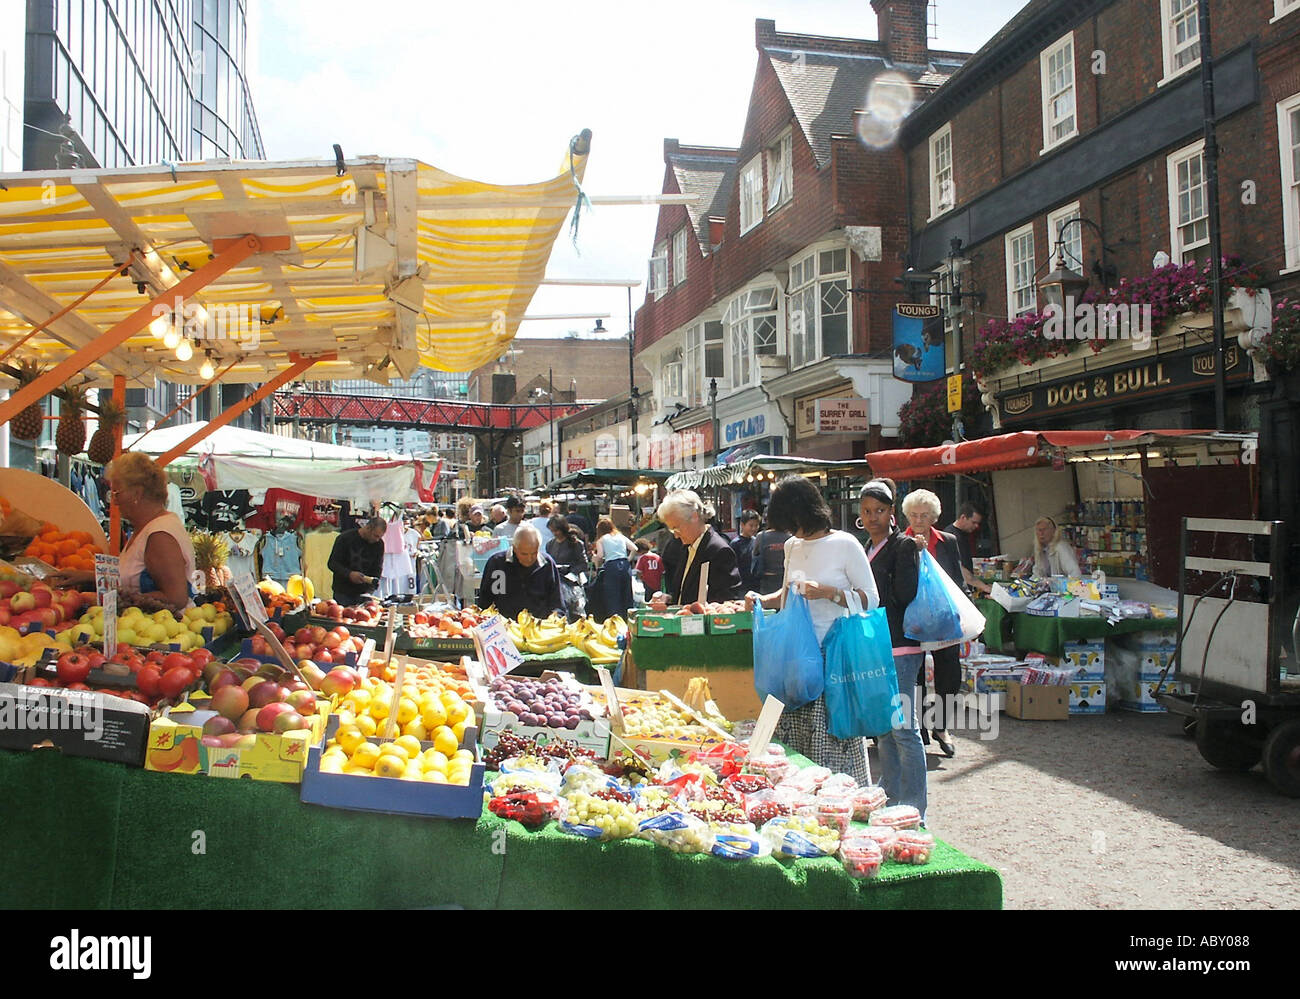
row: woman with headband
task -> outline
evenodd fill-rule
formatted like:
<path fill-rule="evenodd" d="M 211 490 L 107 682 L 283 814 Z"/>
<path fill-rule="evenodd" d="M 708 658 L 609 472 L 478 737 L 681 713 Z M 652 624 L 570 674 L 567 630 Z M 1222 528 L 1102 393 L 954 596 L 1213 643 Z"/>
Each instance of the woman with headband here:
<path fill-rule="evenodd" d="M 905 637 L 903 623 L 904 611 L 916 597 L 920 551 L 927 545 L 924 537 L 909 537 L 897 531 L 893 521 L 895 485 L 891 479 L 872 479 L 860 491 L 860 525 L 867 535 L 865 544 L 872 573 L 888 620 L 899 691 L 903 696 L 904 724 L 877 738 L 881 772 L 880 785 L 888 794 L 890 804 L 905 804 L 918 808 L 924 821 L 927 803 L 927 764 L 919 727 L 917 706 L 914 694 L 917 675 L 923 663 L 923 654 L 916 641 Z"/>
<path fill-rule="evenodd" d="M 1074 576 L 1080 575 L 1080 569 L 1072 548 L 1060 535 L 1057 525 L 1052 518 L 1044 516 L 1035 521 L 1034 576 L 1043 577 L 1055 575 Z"/>

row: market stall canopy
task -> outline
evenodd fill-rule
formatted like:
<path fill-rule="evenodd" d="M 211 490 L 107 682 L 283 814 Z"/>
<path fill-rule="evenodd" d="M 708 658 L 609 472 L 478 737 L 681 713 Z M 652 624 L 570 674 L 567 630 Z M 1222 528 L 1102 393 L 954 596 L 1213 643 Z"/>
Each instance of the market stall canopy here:
<path fill-rule="evenodd" d="M 667 470 L 624 469 L 614 468 L 588 468 L 569 473 L 551 482 L 546 489 L 552 493 L 558 490 L 588 487 L 610 487 L 635 484 L 639 482 L 658 483 L 668 479 L 672 472 Z"/>
<path fill-rule="evenodd" d="M 332 161 L 219 161 L 125 168 L 0 174 L 0 353 L 45 324 L 20 350 L 49 368 L 123 323 L 129 337 L 100 339 L 107 351 L 84 369 L 96 385 L 117 373 L 151 387 L 155 376 L 182 383 L 201 383 L 200 368 L 209 354 L 223 382 L 263 382 L 303 358 L 319 358 L 310 371 L 312 380 L 408 377 L 417 364 L 463 373 L 497 358 L 514 336 L 544 274 L 554 241 L 580 194 L 591 133 L 571 139 L 555 178 L 512 187 L 467 180 L 414 160 L 366 156 Z M 151 321 L 182 292 L 185 300 L 171 325 L 194 345 L 191 359 L 178 361 L 167 316 Z"/>
<path fill-rule="evenodd" d="M 796 456 L 770 456 L 764 455 L 750 458 L 734 463 L 678 472 L 672 475 L 665 484 L 668 489 L 698 489 L 740 484 L 756 478 L 776 479 L 786 474 L 822 473 L 846 476 L 865 476 L 871 471 L 868 462 L 859 460 L 840 461 L 815 459 Z"/>
<path fill-rule="evenodd" d="M 1051 464 L 1054 454 L 1060 454 L 1066 461 L 1072 458 L 1136 456 L 1144 450 L 1168 446 L 1174 441 L 1209 446 L 1218 443 L 1237 446 L 1250 435 L 1228 435 L 1206 430 L 1110 431 L 1024 431 L 933 447 L 879 451 L 867 455 L 872 474 L 905 480 L 1038 466 Z"/>
<path fill-rule="evenodd" d="M 366 506 L 372 501 L 414 502 L 422 500 L 423 463 L 410 457 L 278 436 L 225 425 L 191 447 L 175 463 L 199 468 L 211 477 L 215 489 L 259 491 L 277 487 L 320 498 L 339 499 Z M 203 423 L 192 423 L 123 437 L 123 449 L 154 455 L 165 454 L 203 428 Z"/>

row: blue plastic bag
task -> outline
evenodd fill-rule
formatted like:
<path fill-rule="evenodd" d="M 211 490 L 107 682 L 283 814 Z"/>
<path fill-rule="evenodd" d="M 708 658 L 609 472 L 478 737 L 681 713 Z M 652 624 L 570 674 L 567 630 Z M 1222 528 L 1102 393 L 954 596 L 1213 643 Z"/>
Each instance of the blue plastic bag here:
<path fill-rule="evenodd" d="M 773 615 L 764 615 L 759 607 L 755 607 L 753 626 L 754 684 L 761 701 L 769 695 L 777 697 L 788 708 L 796 708 L 816 700 L 824 690 L 824 663 L 820 646 L 817 640 L 806 598 L 792 586 L 787 594 L 784 608 Z"/>
<path fill-rule="evenodd" d="M 849 591 L 845 594 L 849 613 L 834 622 L 827 636 L 824 648 L 826 667 L 825 690 L 829 734 L 840 739 L 881 736 L 903 720 L 887 616 L 884 606 L 865 614 L 856 593 Z"/>
<path fill-rule="evenodd" d="M 950 595 L 942 579 L 946 572 L 926 549 L 920 553 L 916 596 L 904 612 L 904 636 L 923 642 L 957 643 L 963 640 L 960 609 Z"/>

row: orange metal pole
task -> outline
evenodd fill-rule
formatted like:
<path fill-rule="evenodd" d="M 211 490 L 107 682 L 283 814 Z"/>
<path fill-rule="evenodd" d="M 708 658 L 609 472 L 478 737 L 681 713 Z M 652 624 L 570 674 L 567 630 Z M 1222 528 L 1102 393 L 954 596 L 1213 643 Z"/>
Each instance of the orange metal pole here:
<path fill-rule="evenodd" d="M 189 449 L 222 427 L 227 425 L 244 412 L 256 405 L 283 385 L 294 380 L 318 361 L 333 360 L 336 355 L 332 354 L 306 358 L 293 354 L 294 363 L 257 389 L 254 393 L 240 401 L 211 420 L 202 428 L 155 460 L 158 465 L 163 468 L 173 460 L 187 453 Z"/>
<path fill-rule="evenodd" d="M 121 512 L 114 494 L 110 494 L 110 513 L 109 554 L 120 555 L 122 529 Z M 112 401 L 119 410 L 125 412 L 125 375 L 114 375 Z M 120 455 L 124 425 L 120 422 L 114 431 L 114 457 Z"/>
<path fill-rule="evenodd" d="M 29 384 L 18 389 L 8 399 L 0 403 L 0 425 L 7 423 L 12 417 L 32 403 L 36 402 L 144 329 L 154 318 L 153 308 L 158 301 L 170 304 L 184 300 L 250 257 L 260 253 L 289 248 L 289 236 L 263 237 L 249 235 L 232 241 L 220 249 L 210 261 L 146 304 Z"/>

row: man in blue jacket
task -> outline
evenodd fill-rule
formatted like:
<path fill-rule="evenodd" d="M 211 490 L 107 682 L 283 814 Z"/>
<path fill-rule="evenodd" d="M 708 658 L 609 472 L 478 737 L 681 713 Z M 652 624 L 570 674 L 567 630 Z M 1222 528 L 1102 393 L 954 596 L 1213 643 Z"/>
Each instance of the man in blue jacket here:
<path fill-rule="evenodd" d="M 495 605 L 500 613 L 509 618 L 517 618 L 521 609 L 527 609 L 535 618 L 544 618 L 555 612 L 564 613 L 558 572 L 555 564 L 541 548 L 541 535 L 531 523 L 520 523 L 514 532 L 511 549 L 491 556 L 484 567 L 477 605 L 483 608 Z"/>

